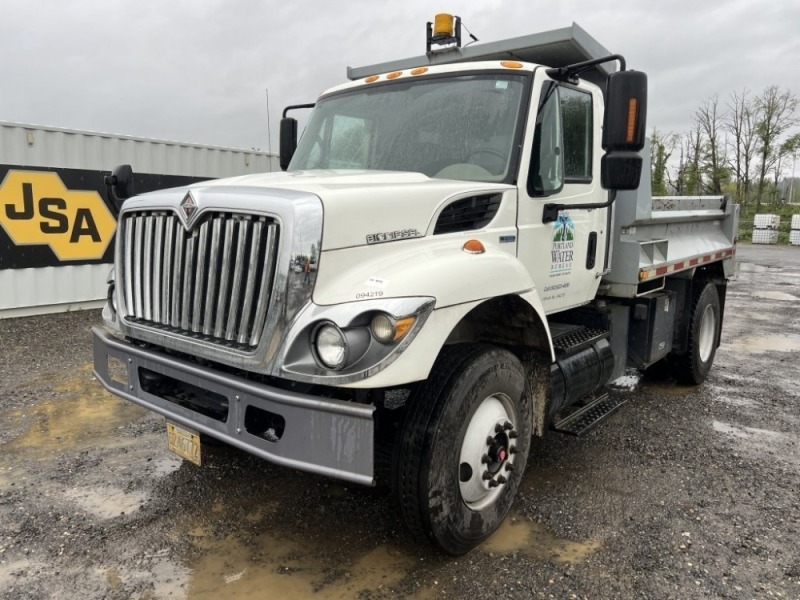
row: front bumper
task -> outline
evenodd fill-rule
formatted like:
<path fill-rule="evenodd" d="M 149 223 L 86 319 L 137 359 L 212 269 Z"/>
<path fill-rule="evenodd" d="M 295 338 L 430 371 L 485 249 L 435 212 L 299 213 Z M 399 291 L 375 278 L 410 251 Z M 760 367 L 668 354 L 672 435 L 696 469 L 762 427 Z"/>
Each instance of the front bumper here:
<path fill-rule="evenodd" d="M 94 373 L 103 386 L 111 392 L 179 423 L 277 464 L 366 485 L 374 484 L 374 406 L 317 397 L 296 393 L 249 381 L 152 350 L 141 348 L 116 338 L 99 328 L 93 328 Z M 147 392 L 147 380 L 162 377 L 176 385 L 205 390 L 219 398 L 224 398 L 224 416 L 204 414 L 157 393 Z M 253 416 L 276 415 L 285 423 L 280 437 L 256 435 Z M 127 367 L 127 377 L 112 377 L 109 367 L 109 357 Z"/>

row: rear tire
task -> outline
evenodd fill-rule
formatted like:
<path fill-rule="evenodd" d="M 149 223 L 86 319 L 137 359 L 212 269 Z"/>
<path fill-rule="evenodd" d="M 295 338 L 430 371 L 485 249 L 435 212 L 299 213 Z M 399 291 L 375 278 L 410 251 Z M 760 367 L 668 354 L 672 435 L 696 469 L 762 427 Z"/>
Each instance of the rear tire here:
<path fill-rule="evenodd" d="M 423 383 L 413 397 L 397 449 L 393 479 L 396 499 L 405 524 L 416 538 L 429 540 L 444 551 L 454 555 L 464 554 L 486 539 L 498 528 L 509 511 L 526 465 L 531 439 L 532 414 L 531 399 L 523 367 L 515 356 L 506 350 L 484 345 L 462 345 L 444 349 L 428 380 Z"/>
<path fill-rule="evenodd" d="M 674 357 L 675 365 L 674 376 L 679 382 L 690 385 L 699 385 L 706 380 L 714 360 L 721 326 L 721 306 L 716 286 L 708 281 L 705 285 L 698 285 L 694 295 L 688 334 L 687 353 Z"/>

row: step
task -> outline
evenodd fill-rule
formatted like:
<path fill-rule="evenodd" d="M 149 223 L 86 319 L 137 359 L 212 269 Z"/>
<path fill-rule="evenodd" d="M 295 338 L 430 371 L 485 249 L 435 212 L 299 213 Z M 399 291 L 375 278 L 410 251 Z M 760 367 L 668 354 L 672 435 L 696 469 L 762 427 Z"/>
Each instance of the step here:
<path fill-rule="evenodd" d="M 551 332 L 553 345 L 558 358 L 563 358 L 577 353 L 585 348 L 589 347 L 601 339 L 609 337 L 609 332 L 597 329 L 593 329 L 582 326 L 570 326 L 566 327 L 561 324 L 551 324 Z"/>
<path fill-rule="evenodd" d="M 596 426 L 612 414 L 628 400 L 623 397 L 617 396 L 612 396 L 604 394 L 583 407 L 577 410 L 553 425 L 553 429 L 560 432 L 577 436 L 581 436 Z"/>

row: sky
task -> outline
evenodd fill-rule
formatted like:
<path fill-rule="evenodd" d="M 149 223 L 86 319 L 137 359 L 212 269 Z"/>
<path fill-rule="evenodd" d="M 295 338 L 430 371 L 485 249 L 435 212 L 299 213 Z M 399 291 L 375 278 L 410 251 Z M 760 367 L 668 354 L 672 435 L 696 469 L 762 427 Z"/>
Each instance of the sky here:
<path fill-rule="evenodd" d="M 284 105 L 313 102 L 323 90 L 346 81 L 346 66 L 360 66 L 424 54 L 425 25 L 437 11 L 457 14 L 482 43 L 564 27 L 576 22 L 610 51 L 624 55 L 630 68 L 647 72 L 649 81 L 648 128 L 677 134 L 690 130 L 695 110 L 715 93 L 724 107 L 732 92 L 748 88 L 754 95 L 773 84 L 800 94 L 800 1 L 796 0 L 549 0 L 484 0 L 431 2 L 423 0 L 383 3 L 372 0 L 327 1 L 285 0 L 68 0 L 4 0 L 0 30 L 0 120 L 241 148 L 277 149 L 278 124 Z"/>

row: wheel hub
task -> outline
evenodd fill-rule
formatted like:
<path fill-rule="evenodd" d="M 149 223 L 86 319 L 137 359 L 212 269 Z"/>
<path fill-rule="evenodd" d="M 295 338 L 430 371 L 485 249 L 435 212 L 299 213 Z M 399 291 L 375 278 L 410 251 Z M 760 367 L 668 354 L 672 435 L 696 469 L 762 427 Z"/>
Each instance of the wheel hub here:
<path fill-rule="evenodd" d="M 698 349 L 701 362 L 708 362 L 713 349 L 716 336 L 716 314 L 713 306 L 710 303 L 703 311 L 701 317 L 698 335 Z"/>
<path fill-rule="evenodd" d="M 481 510 L 495 501 L 508 481 L 508 477 L 514 466 L 515 440 L 518 434 L 514 425 L 516 415 L 510 399 L 502 394 L 496 394 L 486 398 L 478 407 L 471 419 L 464 436 L 459 461 L 459 482 L 462 499 L 472 510 Z"/>

